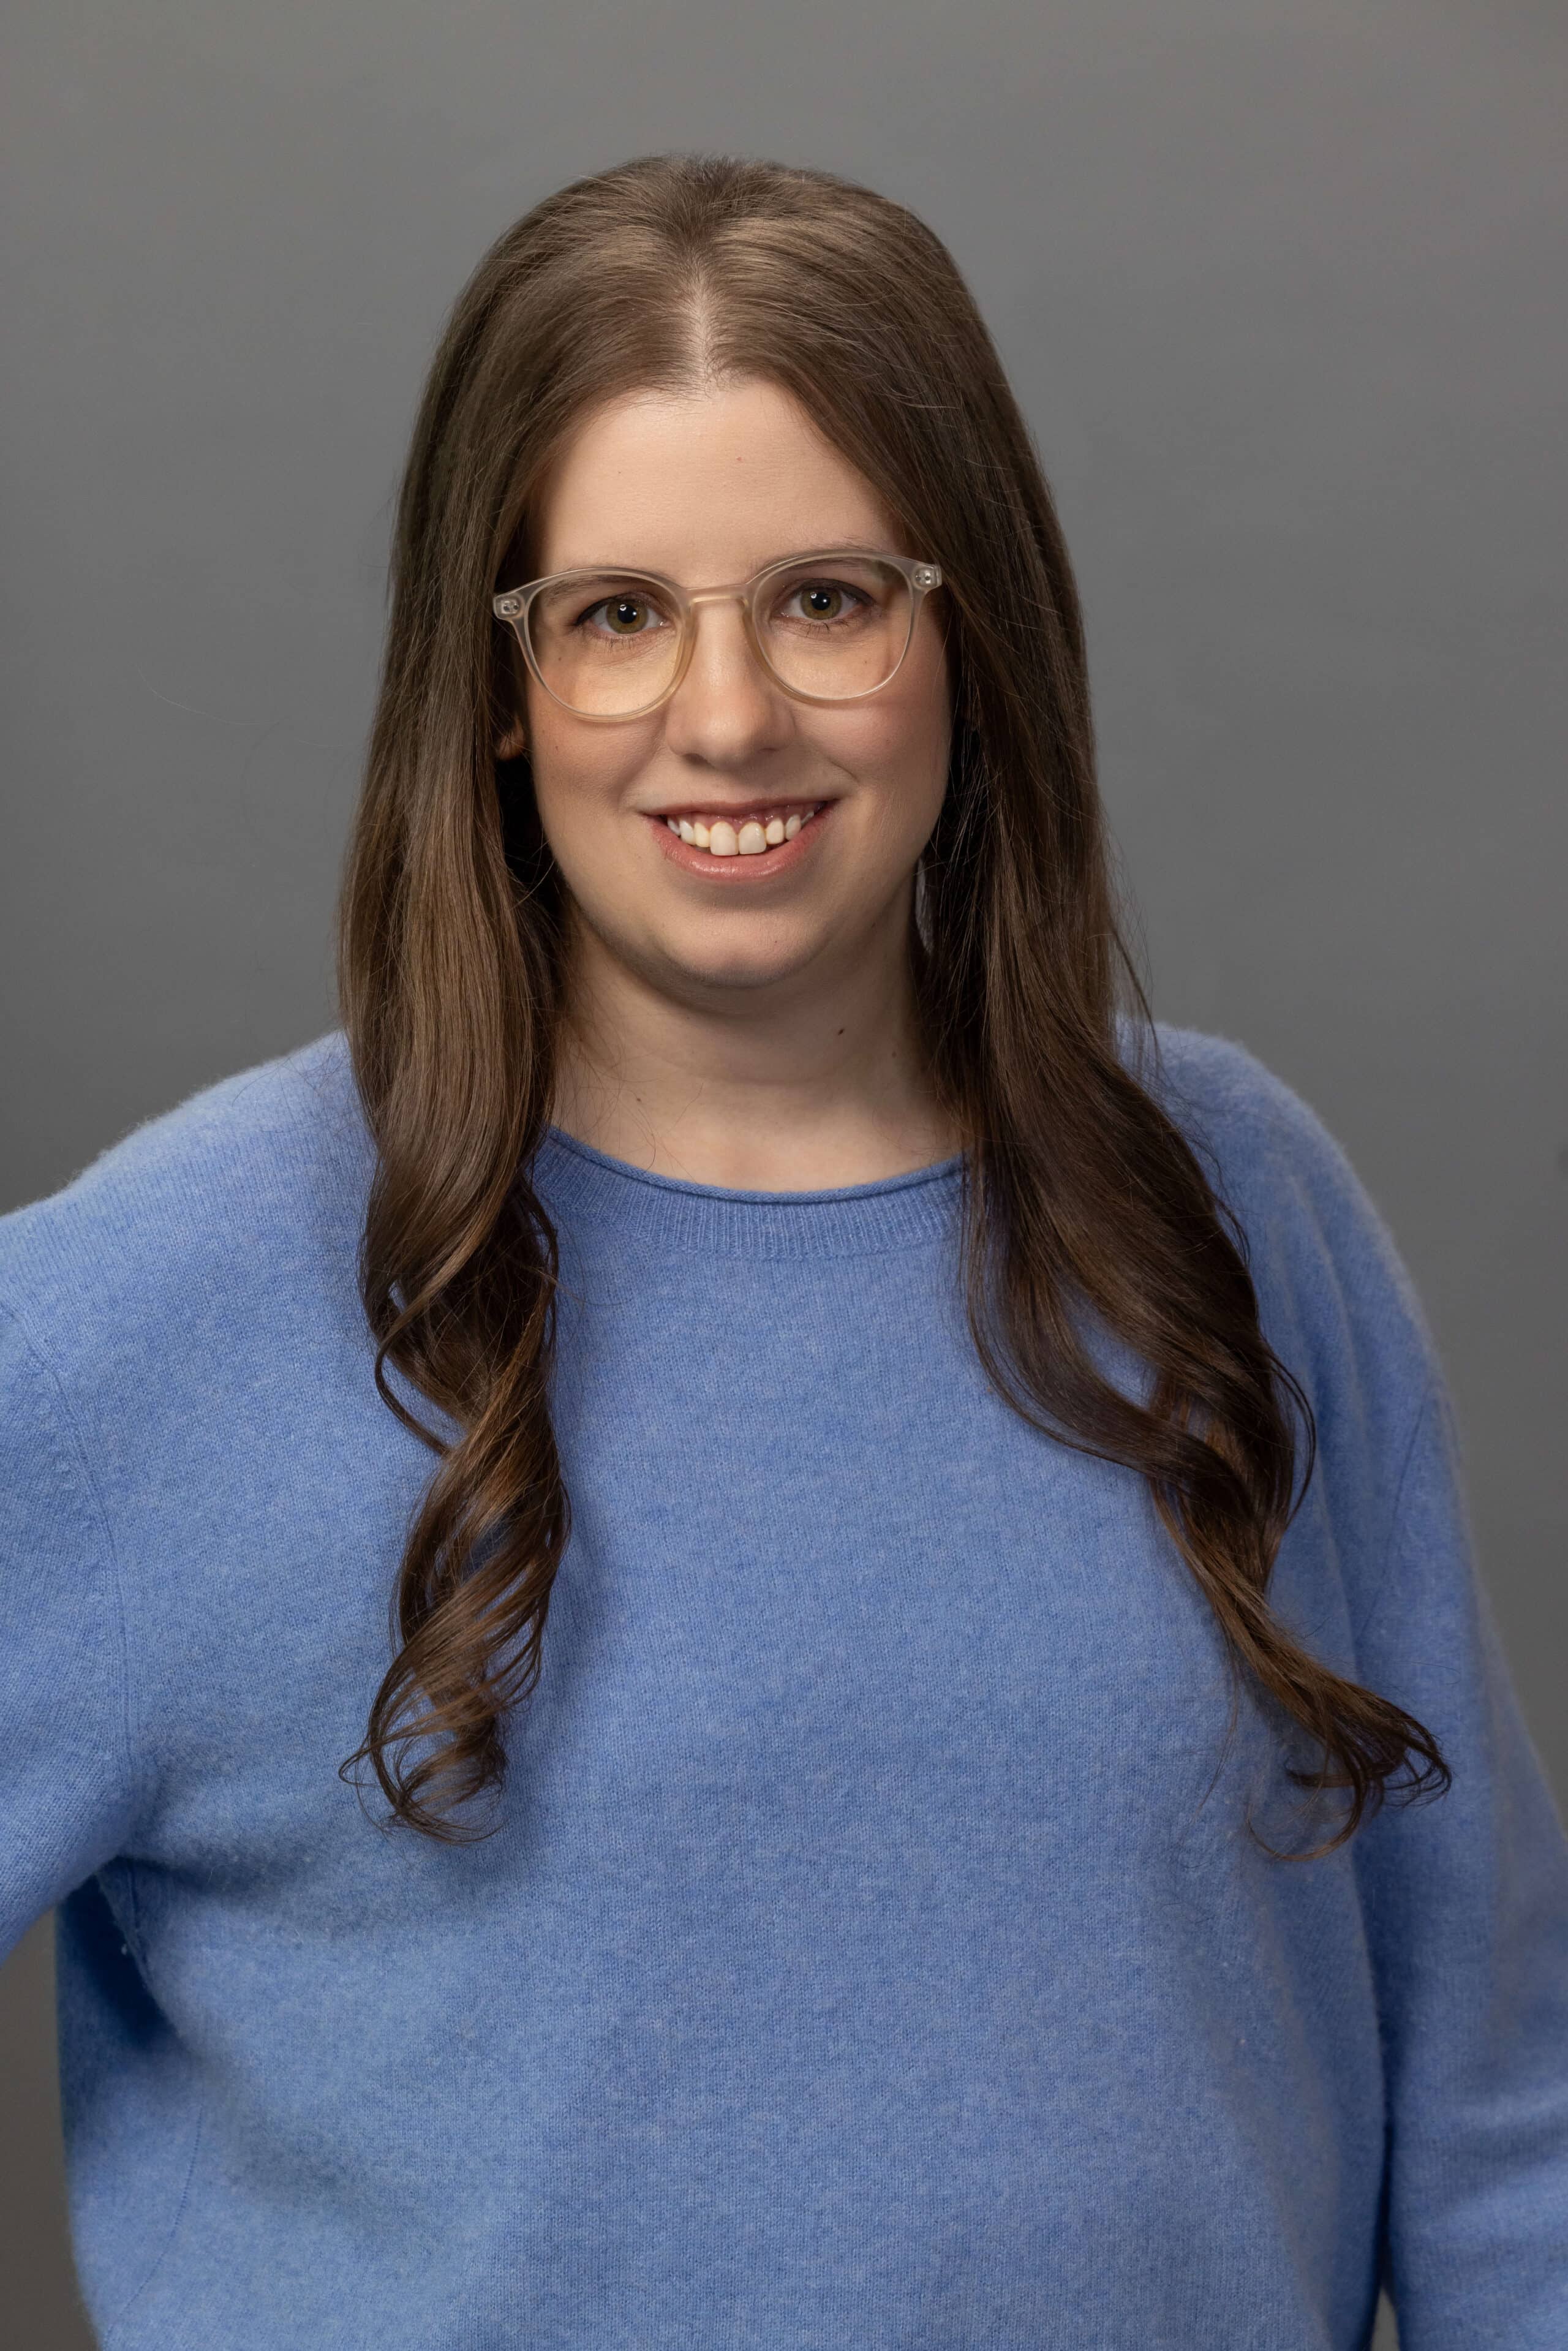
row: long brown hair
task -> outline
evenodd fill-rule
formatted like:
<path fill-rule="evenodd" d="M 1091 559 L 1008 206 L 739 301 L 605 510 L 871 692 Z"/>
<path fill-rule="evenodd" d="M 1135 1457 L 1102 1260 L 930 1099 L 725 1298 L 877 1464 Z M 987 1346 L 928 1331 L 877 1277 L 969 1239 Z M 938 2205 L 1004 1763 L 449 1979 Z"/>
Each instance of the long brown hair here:
<path fill-rule="evenodd" d="M 490 614 L 491 592 L 525 575 L 532 499 L 553 452 L 591 409 L 628 390 L 760 376 L 793 393 L 872 485 L 916 551 L 943 566 L 956 686 L 950 785 L 920 866 L 912 956 L 933 1077 L 967 1143 L 963 1237 L 971 1331 L 988 1376 L 1012 1408 L 1063 1442 L 1138 1470 L 1225 1635 L 1229 1658 L 1315 1745 L 1298 1786 L 1350 1791 L 1333 1851 L 1385 1794 L 1441 1792 L 1448 1774 L 1429 1732 L 1404 1710 L 1315 1661 L 1272 1615 L 1265 1595 L 1279 1543 L 1312 1467 L 1312 1420 L 1303 1395 L 1263 1340 L 1248 1267 L 1192 1149 L 1129 1064 L 1118 1008 L 1144 1008 L 1117 932 L 1098 796 L 1081 607 L 1050 490 L 988 335 L 945 246 L 904 207 L 829 174 L 753 162 L 654 156 L 576 183 L 542 203 L 494 245 L 455 305 L 425 389 L 398 509 L 385 666 L 342 901 L 340 966 L 345 1027 L 379 1163 L 363 1233 L 361 1284 L 384 1400 L 438 1457 L 395 1582 L 395 1655 L 346 1772 L 368 1757 L 397 1819 L 436 1838 L 469 1839 L 459 1808 L 505 1777 L 504 1718 L 536 1685 L 550 1593 L 570 1519 L 549 1413 L 558 1239 L 528 1175 L 550 1106 L 564 913 L 523 764 L 496 759 L 517 689 L 510 639 Z M 1095 1326 L 1131 1349 L 1151 1375 L 1141 1401 L 1110 1384 L 1090 1339 Z"/>

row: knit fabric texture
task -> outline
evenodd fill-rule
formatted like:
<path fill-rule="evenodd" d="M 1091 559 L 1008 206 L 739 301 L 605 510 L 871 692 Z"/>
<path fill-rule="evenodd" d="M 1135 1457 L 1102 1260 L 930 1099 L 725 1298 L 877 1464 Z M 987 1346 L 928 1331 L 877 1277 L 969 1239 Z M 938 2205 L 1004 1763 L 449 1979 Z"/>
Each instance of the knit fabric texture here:
<path fill-rule="evenodd" d="M 392 1654 L 388 1604 L 431 1456 L 377 1397 L 355 1264 L 372 1159 L 340 1036 L 230 1080 L 135 1133 L 57 1196 L 0 1221 L 1 1949 L 57 1904 L 63 2088 L 76 2256 L 90 2315 L 110 2351 L 1360 2351 L 1385 2273 L 1406 2351 L 1561 2351 L 1568 2342 L 1568 1852 L 1468 1544 L 1449 1410 L 1430 1339 L 1386 1234 L 1337 1147 L 1301 1102 L 1236 1046 L 1167 1029 L 1153 1075 L 1244 1231 L 1269 1337 L 1312 1403 L 1320 1458 L 1270 1586 L 1276 1613 L 1322 1659 L 1411 1709 L 1437 1737 L 1454 1777 L 1439 1802 L 1386 1807 L 1344 1851 L 1306 1863 L 1266 1852 L 1318 1838 L 1284 1768 L 1312 1753 L 1228 1663 L 1215 1618 L 1138 1477 L 1030 1427 L 987 1384 L 967 1329 L 957 1249 L 962 1162 L 827 1193 L 751 1194 L 653 1176 L 551 1131 L 534 1171 L 564 1251 L 553 1410 L 573 1512 L 534 1694 L 507 1722 L 508 1773 L 483 1843 L 446 1845 L 388 1824 L 379 1789 L 340 1778 Z"/>

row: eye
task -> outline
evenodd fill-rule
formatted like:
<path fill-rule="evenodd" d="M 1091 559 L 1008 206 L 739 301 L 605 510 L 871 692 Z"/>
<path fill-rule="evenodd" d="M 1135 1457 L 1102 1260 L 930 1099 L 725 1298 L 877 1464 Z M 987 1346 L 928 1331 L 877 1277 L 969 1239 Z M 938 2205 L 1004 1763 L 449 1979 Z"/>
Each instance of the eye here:
<path fill-rule="evenodd" d="M 866 601 L 858 591 L 842 582 L 828 580 L 801 581 L 789 590 L 780 608 L 783 617 L 829 624 L 852 615 Z"/>
<path fill-rule="evenodd" d="M 662 619 L 656 608 L 645 598 L 629 592 L 608 597 L 589 608 L 580 615 L 582 623 L 613 636 L 624 638 L 648 633 Z"/>

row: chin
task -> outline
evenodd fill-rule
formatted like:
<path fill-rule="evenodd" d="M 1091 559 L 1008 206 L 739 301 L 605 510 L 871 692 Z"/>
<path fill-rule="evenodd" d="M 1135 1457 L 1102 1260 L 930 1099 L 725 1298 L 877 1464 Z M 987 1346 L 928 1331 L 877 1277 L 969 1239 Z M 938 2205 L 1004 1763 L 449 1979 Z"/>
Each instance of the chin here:
<path fill-rule="evenodd" d="M 781 941 L 777 938 L 750 941 L 672 940 L 661 943 L 661 959 L 666 971 L 680 986 L 751 992 L 789 981 L 812 960 L 812 944 L 800 939 Z"/>

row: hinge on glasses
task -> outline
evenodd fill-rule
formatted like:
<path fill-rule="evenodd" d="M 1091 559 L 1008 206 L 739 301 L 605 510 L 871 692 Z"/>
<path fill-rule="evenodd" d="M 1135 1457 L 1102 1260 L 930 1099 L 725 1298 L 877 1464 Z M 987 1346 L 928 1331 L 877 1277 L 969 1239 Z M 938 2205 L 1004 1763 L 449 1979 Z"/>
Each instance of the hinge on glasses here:
<path fill-rule="evenodd" d="M 941 568 L 932 564 L 922 564 L 915 567 L 912 576 L 913 586 L 923 590 L 934 590 L 942 584 Z"/>

